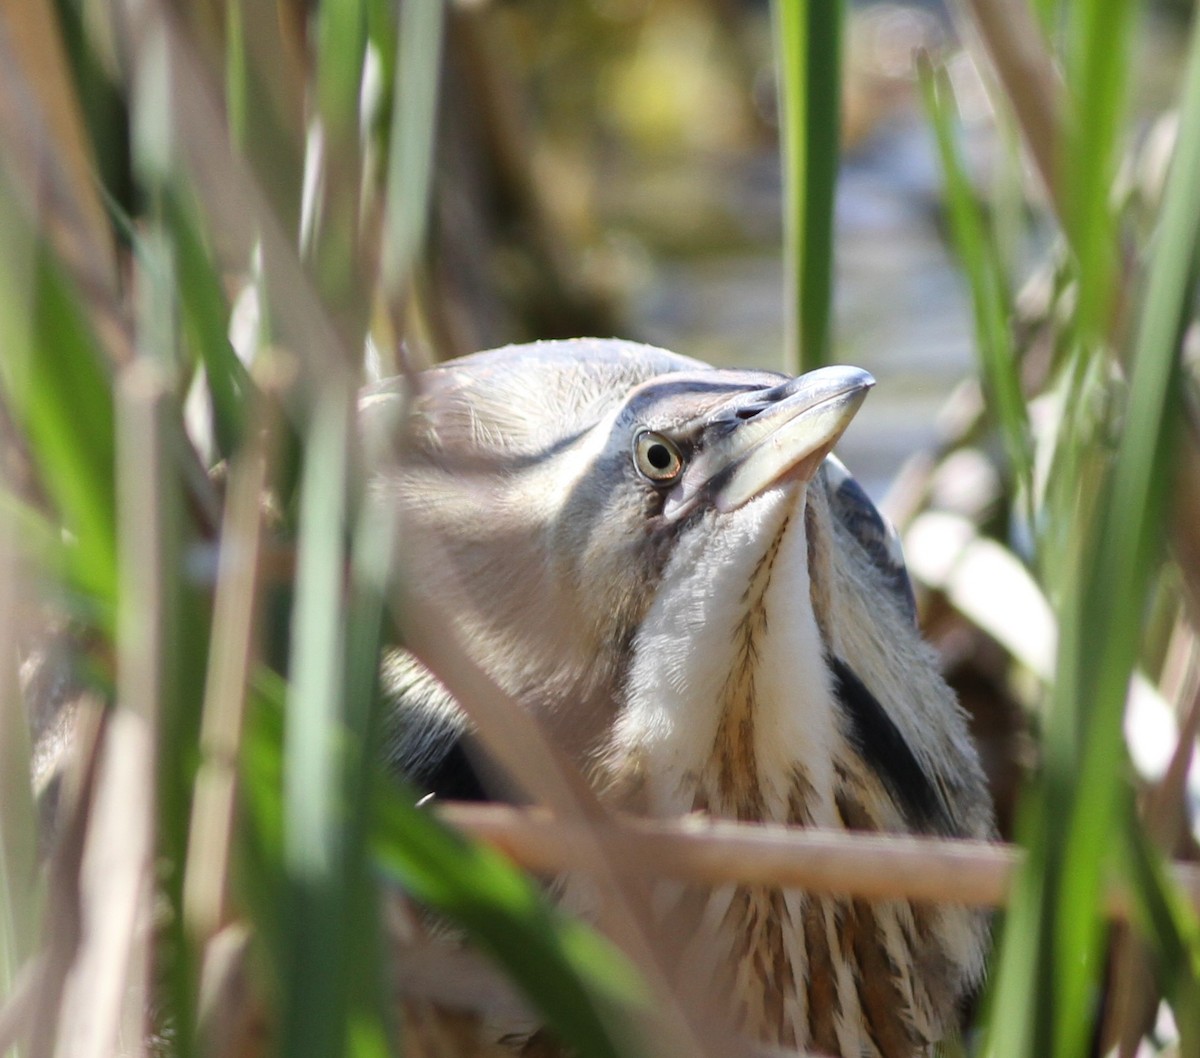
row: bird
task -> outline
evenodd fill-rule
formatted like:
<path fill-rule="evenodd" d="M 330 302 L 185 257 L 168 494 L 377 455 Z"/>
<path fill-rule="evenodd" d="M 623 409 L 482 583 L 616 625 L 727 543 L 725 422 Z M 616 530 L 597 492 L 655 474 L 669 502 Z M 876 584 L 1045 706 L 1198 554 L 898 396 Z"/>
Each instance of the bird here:
<path fill-rule="evenodd" d="M 376 472 L 371 488 L 401 511 L 406 572 L 443 603 L 475 664 L 541 722 L 550 739 L 577 764 L 605 804 L 656 819 L 698 813 L 721 819 L 854 831 L 990 839 L 994 831 L 992 804 L 965 717 L 918 628 L 914 598 L 896 533 L 832 452 L 875 380 L 858 367 L 825 367 L 795 377 L 766 370 L 718 369 L 677 353 L 618 339 L 573 339 L 510 346 L 448 361 L 407 380 L 376 383 L 362 397 L 363 416 L 383 423 L 394 458 Z M 964 1002 L 981 983 L 988 946 L 988 919 L 961 906 L 863 900 L 744 884 L 706 893 L 687 938 L 720 970 L 736 1026 L 759 1043 L 829 1055 L 919 1058 L 954 1031 Z M 384 671 L 388 708 L 385 752 L 393 766 L 428 795 L 467 800 L 505 797 L 461 710 L 438 680 L 410 657 L 396 655 Z"/>

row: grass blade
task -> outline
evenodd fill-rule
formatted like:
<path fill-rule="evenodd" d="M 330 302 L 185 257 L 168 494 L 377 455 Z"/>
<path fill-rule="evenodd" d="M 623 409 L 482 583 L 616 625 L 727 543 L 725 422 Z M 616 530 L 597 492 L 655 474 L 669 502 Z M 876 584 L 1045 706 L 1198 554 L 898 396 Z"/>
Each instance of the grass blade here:
<path fill-rule="evenodd" d="M 28 437 L 41 477 L 65 524 L 75 536 L 73 578 L 90 596 L 102 621 L 110 621 L 116 593 L 116 521 L 114 473 L 114 419 L 109 375 L 102 354 L 80 309 L 81 301 L 69 285 L 41 238 L 30 230 L 11 196 L 0 193 L 0 227 L 8 234 L 0 248 L 0 339 L 6 354 L 0 358 L 0 386 L 17 423 Z"/>
<path fill-rule="evenodd" d="M 1058 679 L 1048 730 L 1046 774 L 1029 834 L 1041 877 L 1040 892 L 1017 904 L 1003 950 L 1001 981 L 1036 981 L 1033 1051 L 1066 1056 L 1082 1055 L 1090 1038 L 1093 994 L 1102 961 L 1098 900 L 1121 804 L 1129 811 L 1129 788 L 1113 779 L 1126 771 L 1122 723 L 1128 683 L 1142 639 L 1143 615 L 1154 568 L 1163 546 L 1169 490 L 1173 474 L 1172 452 L 1178 420 L 1178 353 L 1186 319 L 1200 225 L 1200 33 L 1194 31 L 1183 95 L 1181 129 L 1151 258 L 1148 283 L 1138 326 L 1124 426 L 1112 472 L 1105 479 L 1095 505 L 1096 527 L 1083 517 L 1088 504 L 1075 506 L 1075 535 L 1084 547 L 1077 584 L 1064 605 Z M 1030 1053 L 1006 1014 L 1007 1025 L 993 1023 L 999 1054 Z M 1094 269 L 1092 284 L 1102 284 L 1107 250 L 1096 250 L 1091 259 L 1081 255 L 1080 266 Z M 1085 313 L 1075 323 L 1081 334 L 1099 325 Z"/>
<path fill-rule="evenodd" d="M 612 948 L 591 931 L 552 912 L 529 879 L 484 846 L 471 845 L 390 791 L 380 798 L 381 808 L 374 846 L 379 861 L 414 897 L 469 930 L 474 939 L 503 967 L 563 1039 L 573 1042 L 584 1058 L 611 1058 L 630 1053 L 628 1031 L 620 1027 L 640 1004 L 636 973 Z"/>
<path fill-rule="evenodd" d="M 340 1054 L 345 1032 L 345 949 L 342 941 L 346 895 L 344 887 L 341 782 L 343 652 L 342 583 L 348 466 L 348 396 L 336 386 L 317 401 L 308 435 L 302 488 L 296 598 L 292 617 L 291 674 L 284 751 L 284 862 L 289 880 L 291 921 L 305 923 L 304 928 L 287 931 L 292 951 L 283 967 L 286 977 L 281 1041 L 282 1053 L 303 1058 Z"/>
<path fill-rule="evenodd" d="M 1151 945 L 1165 992 L 1172 1007 L 1180 1033 L 1180 1054 L 1194 1054 L 1200 1047 L 1200 918 L 1172 882 L 1137 816 L 1131 813 L 1125 819 L 1123 868 L 1130 880 L 1142 934 Z"/>
<path fill-rule="evenodd" d="M 383 257 L 383 283 L 401 312 L 415 261 L 423 245 L 426 227 L 437 117 L 437 90 L 445 19 L 444 0 L 423 0 L 401 6 L 397 46 L 395 99 L 389 149 L 385 205 L 387 225 Z"/>
<path fill-rule="evenodd" d="M 773 0 L 779 60 L 780 134 L 784 176 L 784 199 L 786 363 L 789 370 L 810 370 L 828 361 L 831 343 L 834 204 L 839 155 L 842 0 Z"/>
<path fill-rule="evenodd" d="M 1078 670 L 1084 722 L 1077 808 L 1066 853 L 1060 911 L 1064 932 L 1063 961 L 1079 959 L 1070 942 L 1096 936 L 1083 908 L 1100 886 L 1106 840 L 1116 807 L 1116 790 L 1111 778 L 1123 765 L 1122 719 L 1129 677 L 1138 656 L 1145 605 L 1155 562 L 1163 546 L 1179 418 L 1179 350 L 1190 307 L 1190 286 L 1200 234 L 1200 30 L 1194 31 L 1184 89 L 1179 140 L 1168 181 L 1137 332 L 1125 424 L 1109 491 L 1102 509 L 1097 544 L 1085 571 L 1079 656 L 1072 660 Z M 1087 999 L 1082 984 L 1060 1015 L 1063 1033 L 1072 1010 L 1082 1015 Z"/>
<path fill-rule="evenodd" d="M 959 259 L 970 285 L 974 314 L 976 343 L 981 361 L 981 368 L 1015 478 L 1027 505 L 1032 499 L 1032 456 L 1028 417 L 1021 388 L 1016 347 L 1009 323 L 1012 300 L 1007 289 L 1005 264 L 999 255 L 996 240 L 990 237 L 970 184 L 952 126 L 952 91 L 944 69 L 935 69 L 926 61 L 921 64 L 920 76 L 925 106 L 934 129 L 946 185 L 951 227 Z"/>
<path fill-rule="evenodd" d="M 1063 178 L 1071 193 L 1064 201 L 1062 221 L 1078 267 L 1078 289 L 1075 325 L 1079 339 L 1086 348 L 1098 347 L 1109 336 L 1117 262 L 1116 222 L 1110 197 L 1118 161 L 1125 108 L 1135 6 L 1130 0 L 1079 0 L 1068 8 L 1070 13 L 1067 65 L 1072 114 L 1067 126 Z"/>
<path fill-rule="evenodd" d="M 194 214 L 184 203 L 178 190 L 172 188 L 164 197 L 164 220 L 173 238 L 183 326 L 192 349 L 204 367 L 212 408 L 212 432 L 219 457 L 228 459 L 238 448 L 244 428 L 244 413 L 254 390 L 249 375 L 229 340 L 229 308 L 219 276 L 207 251 Z"/>
<path fill-rule="evenodd" d="M 320 114 L 334 143 L 353 145 L 358 129 L 358 110 L 366 37 L 366 14 L 361 0 L 343 0 L 343 2 L 321 4 L 316 11 L 316 29 L 318 53 L 318 78 L 317 91 Z"/>

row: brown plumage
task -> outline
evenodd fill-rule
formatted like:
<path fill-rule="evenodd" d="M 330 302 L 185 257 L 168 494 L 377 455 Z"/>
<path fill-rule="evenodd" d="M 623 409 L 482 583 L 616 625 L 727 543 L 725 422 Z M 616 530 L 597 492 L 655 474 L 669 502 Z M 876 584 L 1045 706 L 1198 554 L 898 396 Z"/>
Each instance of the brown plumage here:
<path fill-rule="evenodd" d="M 397 440 L 405 459 L 379 477 L 380 494 L 398 501 L 409 542 L 407 571 L 453 612 L 478 664 L 531 711 L 616 807 L 662 816 L 700 810 L 724 818 L 859 830 L 987 837 L 993 826 L 982 774 L 959 710 L 915 626 L 911 594 L 893 537 L 863 493 L 828 454 L 872 383 L 865 373 L 839 367 L 794 380 L 767 372 L 718 371 L 663 351 L 619 342 L 585 341 L 503 349 L 446 365 L 425 376 L 413 417 Z M 657 903 L 682 946 L 676 963 L 690 975 L 702 967 L 744 1031 L 765 1043 L 842 1055 L 905 1058 L 923 1055 L 953 1027 L 959 1002 L 982 974 L 987 926 L 973 910 L 820 897 L 743 885 L 706 893 L 665 886 Z M 440 685 L 401 664 L 392 682 L 397 705 L 392 752 L 397 764 L 434 792 L 484 794 L 460 745 L 470 734 Z M 366 399 L 386 408 L 390 389 Z"/>

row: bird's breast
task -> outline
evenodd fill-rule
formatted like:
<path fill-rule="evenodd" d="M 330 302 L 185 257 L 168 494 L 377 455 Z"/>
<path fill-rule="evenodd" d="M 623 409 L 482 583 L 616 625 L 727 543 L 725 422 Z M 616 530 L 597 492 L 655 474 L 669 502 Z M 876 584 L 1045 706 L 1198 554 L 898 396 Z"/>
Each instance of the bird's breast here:
<path fill-rule="evenodd" d="M 692 922 L 673 922 L 686 938 L 675 963 L 691 974 L 707 974 L 706 985 L 732 1000 L 732 1013 L 740 1029 L 763 1043 L 820 1054 L 908 1058 L 924 1056 L 943 1030 L 945 1011 L 938 994 L 949 984 L 939 971 L 936 950 L 937 912 L 900 902 L 871 903 L 759 886 L 737 886 L 706 895 L 680 895 L 678 907 L 698 909 Z"/>
<path fill-rule="evenodd" d="M 651 814 L 671 815 L 698 809 L 736 820 L 802 823 L 831 822 L 838 724 L 809 586 L 803 488 L 795 487 L 770 491 L 733 514 L 712 515 L 681 536 L 650 607 L 635 636 L 624 701 L 604 766 L 612 789 L 634 797 L 633 807 Z"/>
<path fill-rule="evenodd" d="M 770 491 L 716 524 L 701 523 L 679 540 L 653 602 L 636 634 L 623 705 L 602 770 L 609 797 L 622 807 L 655 816 L 699 811 L 723 818 L 812 826 L 886 829 L 900 819 L 848 741 L 813 604 L 804 490 L 799 487 Z M 903 902 L 877 904 L 758 886 L 734 886 L 712 891 L 676 890 L 666 902 L 670 930 L 684 949 L 676 964 L 712 974 L 711 985 L 733 998 L 736 1020 L 745 1031 L 765 1042 L 826 1053 L 914 1058 L 939 1036 L 963 974 L 942 955 L 956 944 L 977 944 L 978 920 L 967 911 L 919 909 Z"/>

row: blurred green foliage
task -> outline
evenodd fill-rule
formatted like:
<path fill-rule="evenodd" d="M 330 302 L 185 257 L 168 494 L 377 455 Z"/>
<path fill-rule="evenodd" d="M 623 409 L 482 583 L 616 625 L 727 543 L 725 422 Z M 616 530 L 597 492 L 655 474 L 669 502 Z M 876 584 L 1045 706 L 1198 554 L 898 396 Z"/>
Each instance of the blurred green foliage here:
<path fill-rule="evenodd" d="M 165 922 L 138 969 L 136 941 L 118 962 L 130 990 L 152 969 L 162 1047 L 191 1055 L 238 1028 L 210 1006 L 210 977 L 221 937 L 243 920 L 254 937 L 245 1000 L 259 1006 L 277 1052 L 293 1057 L 392 1054 L 407 1036 L 398 1018 L 380 907 L 394 886 L 465 931 L 576 1054 L 635 1053 L 636 1028 L 653 1019 L 633 963 L 499 856 L 451 833 L 384 779 L 372 748 L 377 738 L 379 655 L 389 632 L 387 527 L 372 523 L 355 425 L 355 393 L 365 377 L 506 340 L 621 330 L 621 298 L 637 287 L 646 254 L 761 246 L 737 208 L 711 210 L 712 186 L 678 179 L 699 157 L 751 164 L 783 131 L 789 363 L 806 367 L 836 350 L 834 196 L 840 138 L 857 128 L 840 103 L 847 13 L 841 4 L 533 1 L 448 9 L 440 0 L 34 1 L 5 7 L 0 35 L 0 385 L 4 388 L 0 569 L 15 555 L 38 585 L 14 616 L 3 649 L 14 655 L 49 613 L 78 640 L 81 662 L 65 681 L 151 733 L 152 760 L 128 759 L 62 796 L 59 847 L 47 878 L 29 878 L 35 807 L 7 794 L 0 804 L 0 993 L 30 1003 L 39 991 L 51 1017 L 37 1022 L 20 1053 L 49 1054 L 74 1017 L 64 992 L 75 936 L 56 918 L 63 887 L 74 893 L 91 796 L 115 788 L 130 855 L 152 842 Z M 1002 123 L 1019 131 L 1031 156 L 1054 159 L 1049 186 L 1015 211 L 1018 240 L 1056 222 L 1064 246 L 1040 346 L 1027 340 L 1004 204 L 979 194 L 960 141 L 953 80 L 939 55 L 927 56 L 924 92 L 946 178 L 946 221 L 974 307 L 982 382 L 989 400 L 981 428 L 1005 483 L 1003 539 L 1054 603 L 1059 638 L 1054 684 L 1040 709 L 1039 765 L 1022 799 L 1018 836 L 1030 856 L 1001 935 L 983 1015 L 981 1054 L 1079 1056 L 1099 1035 L 1138 1042 L 1146 1030 L 1144 1009 L 1118 1024 L 1104 979 L 1111 946 L 1103 893 L 1114 878 L 1124 881 L 1158 979 L 1140 981 L 1151 1014 L 1163 1000 L 1193 1054 L 1200 1034 L 1200 926 L 1164 864 L 1121 728 L 1131 675 L 1161 676 L 1165 652 L 1151 621 L 1191 628 L 1200 553 L 1189 516 L 1195 465 L 1194 378 L 1181 355 L 1192 314 L 1200 231 L 1200 59 L 1190 43 L 1172 163 L 1162 191 L 1141 197 L 1137 213 L 1113 191 L 1132 146 L 1130 95 L 1143 24 L 1132 0 L 1035 4 L 1025 45 L 1045 61 L 1061 104 L 1050 142 L 1004 74 L 1014 41 L 979 29 L 998 71 L 988 83 Z M 28 762 L 27 718 L 0 710 L 5 768 Z M 121 803 L 121 768 L 153 790 L 152 804 Z M 230 497 L 261 473 L 262 493 L 238 508 Z M 214 879 L 203 880 L 208 855 L 229 857 Z M 1021 158 L 1014 151 L 1006 185 L 1021 187 Z M 228 612 L 256 617 L 239 639 Z"/>

